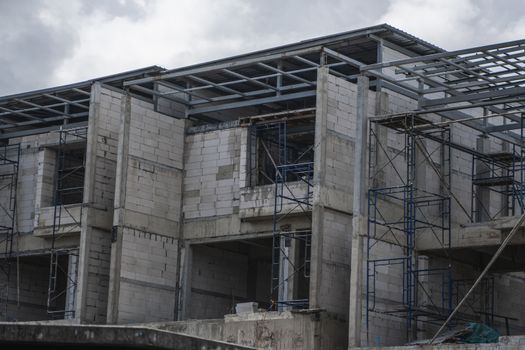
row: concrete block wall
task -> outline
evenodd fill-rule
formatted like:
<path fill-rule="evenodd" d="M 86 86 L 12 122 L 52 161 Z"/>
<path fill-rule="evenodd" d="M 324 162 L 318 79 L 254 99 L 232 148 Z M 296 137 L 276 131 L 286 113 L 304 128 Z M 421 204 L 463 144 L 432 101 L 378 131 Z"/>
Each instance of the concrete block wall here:
<path fill-rule="evenodd" d="M 515 273 L 499 274 L 494 274 L 495 288 L 494 298 L 495 304 L 495 308 L 494 313 L 498 315 L 503 315 L 514 318 L 514 320 L 509 320 L 510 335 L 525 334 L 525 273 L 521 272 L 513 272 Z M 501 334 L 505 334 L 505 326 L 503 318 L 495 318 L 495 321 Z"/>
<path fill-rule="evenodd" d="M 18 179 L 17 192 L 17 228 L 18 232 L 29 233 L 33 231 L 33 221 L 35 214 L 35 203 L 39 200 L 35 196 L 36 172 L 35 170 L 39 161 L 37 157 L 39 145 L 38 146 L 38 141 L 27 138 L 22 139 L 12 140 L 9 142 L 20 143 L 21 150 Z"/>
<path fill-rule="evenodd" d="M 201 319 L 222 317 L 223 315 L 235 312 L 235 303 L 246 301 L 247 293 L 248 265 L 248 256 L 243 254 L 231 252 L 214 247 L 202 245 L 194 245 L 192 249 L 191 286 L 191 294 L 189 302 L 189 311 L 185 318 L 196 319 Z"/>
<path fill-rule="evenodd" d="M 471 210 L 471 199 L 472 193 L 471 189 L 472 173 L 472 156 L 453 149 L 451 151 L 451 170 L 452 174 L 451 183 L 451 189 L 465 208 L 469 211 Z M 478 135 L 471 130 L 461 125 L 454 125 L 451 131 L 451 137 L 452 141 L 462 144 L 473 149 L 476 149 L 476 139 Z M 468 222 L 469 218 L 458 205 L 455 201 L 452 204 L 452 220 L 454 224 Z"/>
<path fill-rule="evenodd" d="M 108 313 L 108 323 L 129 323 L 173 320 L 175 316 L 175 304 L 177 292 L 178 250 L 181 220 L 184 135 L 184 120 L 171 117 L 155 112 L 152 104 L 125 95 L 121 97 L 121 125 L 118 152 L 115 209 L 113 220 L 113 235 Z"/>
<path fill-rule="evenodd" d="M 48 133 L 44 134 L 9 139 L 9 144 L 20 144 L 20 151 L 19 168 L 17 188 L 17 232 L 28 234 L 32 233 L 35 225 L 35 217 L 38 217 L 38 210 L 42 205 L 47 206 L 51 204 L 54 173 L 54 168 L 46 166 L 52 163 L 52 151 L 45 146 L 56 144 L 58 141 L 58 133 Z M 0 221 L 4 217 L 5 212 L 0 213 Z"/>
<path fill-rule="evenodd" d="M 52 234 L 55 211 L 54 201 L 55 179 L 57 160 L 57 150 L 52 147 L 56 145 L 56 140 L 47 140 L 47 142 L 51 141 L 51 144 L 45 144 L 41 146 L 37 156 L 38 158 L 37 172 L 35 180 L 36 184 L 36 189 L 34 207 L 34 234 L 41 236 L 49 236 Z M 81 203 L 65 205 L 56 213 L 60 213 L 60 226 L 57 232 L 60 234 L 77 234 L 80 232 L 81 212 Z M 79 141 L 73 137 L 66 137 L 66 141 L 71 140 L 77 142 Z M 45 136 L 53 136 L 58 137 L 58 132 Z M 41 136 L 40 138 L 45 140 L 46 138 Z"/>
<path fill-rule="evenodd" d="M 312 224 L 312 263 L 310 285 L 310 308 L 319 307 L 348 319 L 349 282 L 350 267 L 353 173 L 353 149 L 355 137 L 356 109 L 356 100 L 357 90 L 355 85 L 329 74 L 328 69 L 318 69 L 317 111 L 316 116 L 314 175 L 314 200 Z M 375 96 L 371 95 L 369 102 L 369 109 L 373 114 L 375 103 Z"/>
<path fill-rule="evenodd" d="M 58 139 L 58 133 L 47 133 L 49 134 L 36 135 L 15 139 L 11 139 L 9 143 L 20 143 L 21 151 L 18 183 L 17 190 L 17 226 L 19 232 L 28 233 L 32 233 L 34 228 L 38 225 L 40 207 L 51 206 L 53 194 L 54 164 L 53 151 L 45 146 L 49 144 L 56 143 Z"/>
<path fill-rule="evenodd" d="M 38 160 L 37 175 L 38 179 L 36 182 L 36 187 L 35 210 L 37 214 L 35 216 L 35 226 L 40 226 L 37 224 L 38 220 L 38 216 L 40 208 L 51 207 L 53 204 L 53 195 L 55 173 L 56 159 L 57 154 L 55 150 L 45 147 L 38 154 Z"/>
<path fill-rule="evenodd" d="M 54 147 L 58 146 L 59 136 L 59 131 L 10 139 L 9 144 L 20 144 L 20 151 L 19 170 L 17 188 L 17 231 L 22 234 L 21 240 L 30 239 L 29 234 L 50 234 L 54 211 L 53 201 L 56 154 Z M 76 221 L 79 221 L 79 208 L 75 208 L 70 211 Z M 72 217 L 65 211 L 62 215 L 62 222 L 72 221 Z M 67 142 L 79 142 L 79 138 L 69 137 Z M 69 226 L 68 232 L 79 232 L 79 228 L 73 229 Z M 68 208 L 80 207 L 76 205 L 72 205 Z M 5 214 L 1 212 L 0 221 Z"/>
<path fill-rule="evenodd" d="M 36 258 L 20 257 L 18 263 L 14 258 L 11 267 L 12 274 L 10 280 L 9 290 L 8 317 L 7 321 L 24 321 L 47 320 L 51 317 L 47 312 L 47 297 L 48 285 L 49 263 L 49 256 L 40 256 Z"/>
<path fill-rule="evenodd" d="M 239 214 L 239 182 L 241 131 L 238 127 L 194 133 L 186 135 L 185 139 L 183 193 L 183 205 L 184 219 L 183 234 L 185 239 L 198 239 L 239 234 L 240 230 Z"/>
<path fill-rule="evenodd" d="M 239 213 L 239 181 L 241 134 L 241 128 L 234 128 L 198 133 L 187 135 L 185 139 L 185 145 L 186 149 L 184 157 L 185 170 L 184 183 L 184 203 L 183 208 L 185 221 L 213 217 L 231 216 Z M 185 238 L 193 238 L 192 233 L 188 232 Z M 221 232 L 220 234 L 229 234 L 226 232 Z"/>
<path fill-rule="evenodd" d="M 323 214 L 322 233 L 322 271 L 320 277 L 320 283 L 321 287 L 319 292 L 318 299 L 319 306 L 331 312 L 347 316 L 348 311 L 349 289 L 350 262 L 351 240 L 351 216 L 325 207 Z"/>
<path fill-rule="evenodd" d="M 118 299 L 110 299 L 112 304 L 109 308 L 111 311 L 109 317 L 114 318 L 109 321 L 121 324 L 143 322 L 170 321 L 174 319 L 176 295 L 177 265 L 177 254 L 178 240 L 171 237 L 162 236 L 126 227 L 122 229 L 122 244 L 120 260 L 120 277 L 114 277 L 119 279 L 118 293 Z"/>
<path fill-rule="evenodd" d="M 120 125 L 120 116 L 121 94 L 98 83 L 93 83 L 91 92 L 86 157 L 86 172 L 85 176 L 81 234 L 80 241 L 77 294 L 76 299 L 76 316 L 81 322 L 90 323 L 105 323 L 107 311 L 111 246 L 111 233 L 117 161 L 117 147 Z"/>
<path fill-rule="evenodd" d="M 363 345 L 367 344 L 381 346 L 401 344 L 406 341 L 406 323 L 400 318 L 382 313 L 387 310 L 390 311 L 399 307 L 403 301 L 403 269 L 401 265 L 395 264 L 384 266 L 379 266 L 374 270 L 372 265 L 367 266 L 366 260 L 363 265 L 363 278 L 365 282 L 363 283 L 362 328 L 361 340 Z M 391 240 L 378 241 L 370 251 L 370 260 L 376 259 L 393 258 L 404 256 L 403 248 L 395 244 L 390 242 Z M 367 306 L 366 286 L 367 270 L 370 267 L 370 273 L 376 273 L 375 280 L 372 276 L 368 281 L 370 290 L 375 294 L 370 294 Z M 367 307 L 378 312 L 372 311 L 368 312 L 368 325 L 365 316 L 367 313 Z M 365 259 L 366 259 L 366 239 L 364 243 Z"/>
<path fill-rule="evenodd" d="M 58 142 L 58 132 L 47 133 L 10 139 L 9 144 L 20 144 L 20 156 L 16 198 L 17 200 L 15 230 L 18 234 L 14 236 L 13 246 L 14 254 L 22 254 L 19 260 L 12 260 L 10 275 L 9 303 L 8 320 L 45 320 L 50 318 L 46 309 L 49 269 L 49 255 L 41 255 L 50 249 L 50 240 L 40 237 L 40 229 L 44 227 L 50 228 L 53 216 L 52 198 L 54 183 L 54 152 L 51 147 L 55 146 Z M 75 248 L 79 246 L 78 228 L 76 232 L 56 242 L 56 248 Z M 1 210 L 0 217 L 0 222 L 6 219 L 5 213 Z M 0 200 L 8 200 L 8 195 L 2 192 Z M 72 211 L 78 215 L 78 206 Z M 5 278 L 3 272 L 1 278 Z"/>

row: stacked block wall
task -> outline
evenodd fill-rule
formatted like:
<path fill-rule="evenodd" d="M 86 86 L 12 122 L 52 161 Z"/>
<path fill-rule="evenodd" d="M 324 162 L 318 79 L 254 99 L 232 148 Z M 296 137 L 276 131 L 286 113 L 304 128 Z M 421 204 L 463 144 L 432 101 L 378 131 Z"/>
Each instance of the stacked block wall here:
<path fill-rule="evenodd" d="M 495 295 L 494 293 L 495 308 L 494 313 L 497 315 L 504 315 L 515 319 L 509 321 L 509 327 L 510 335 L 523 334 L 525 333 L 525 278 L 525 273 L 521 272 L 514 272 L 516 273 L 501 274 L 497 274 L 494 276 L 495 286 Z M 506 328 L 504 323 L 504 319 L 495 317 L 495 322 L 501 334 L 505 335 Z"/>
<path fill-rule="evenodd" d="M 248 263 L 248 256 L 243 254 L 232 252 L 213 247 L 196 245 L 192 249 L 192 257 L 191 284 L 190 311 L 187 317 L 193 319 L 219 318 L 226 314 L 235 313 L 235 303 L 246 301 L 247 293 Z"/>
<path fill-rule="evenodd" d="M 20 152 L 16 198 L 15 235 L 13 239 L 13 252 L 14 256 L 21 254 L 20 260 L 12 259 L 10 275 L 8 320 L 44 320 L 49 318 L 46 309 L 49 269 L 49 258 L 41 254 L 49 252 L 50 242 L 35 235 L 38 229 L 44 226 L 40 219 L 43 205 L 51 205 L 54 173 L 46 164 L 50 162 L 54 153 L 49 147 L 58 144 L 58 133 L 53 132 L 44 134 L 34 135 L 10 139 L 9 144 L 20 144 Z M 70 235 L 56 241 L 56 248 L 78 248 L 79 240 L 78 235 Z M 8 219 L 4 211 L 0 210 L 0 223 Z M 7 192 L 1 192 L 2 200 L 7 199 Z M 2 273 L 0 277 L 3 281 L 7 276 Z M 43 172 L 44 167 L 50 171 Z M 19 275 L 20 280 L 16 281 Z M 35 257 L 31 257 L 33 253 Z"/>
<path fill-rule="evenodd" d="M 11 275 L 9 287 L 9 300 L 7 313 L 8 317 L 7 321 L 24 321 L 47 320 L 51 318 L 47 313 L 47 295 L 48 287 L 49 257 L 30 258 L 22 257 L 17 261 L 13 259 L 11 267 Z"/>
<path fill-rule="evenodd" d="M 241 133 L 241 128 L 232 128 L 201 133 L 186 135 L 185 145 L 186 149 L 184 159 L 185 166 L 184 187 L 184 216 L 186 221 L 205 218 L 230 216 L 239 212 L 239 177 Z M 194 238 L 189 235 L 184 238 Z"/>
<path fill-rule="evenodd" d="M 8 144 L 20 144 L 20 150 L 19 169 L 17 187 L 17 232 L 24 234 L 31 234 L 35 228 L 41 226 L 40 219 L 40 209 L 51 206 L 53 197 L 55 152 L 51 147 L 57 145 L 59 136 L 58 131 L 42 134 L 10 139 Z M 4 219 L 5 212 L 0 213 L 0 222 Z"/>
<path fill-rule="evenodd" d="M 314 174 L 314 200 L 312 228 L 312 268 L 310 286 L 310 307 L 314 308 L 319 307 L 340 315 L 346 320 L 348 316 L 349 286 L 352 215 L 353 167 L 356 118 L 356 98 L 357 90 L 356 85 L 329 74 L 326 69 L 319 69 L 318 74 L 318 89 L 315 139 L 316 139 Z M 368 102 L 370 114 L 374 111 L 375 97 L 371 94 Z"/>
<path fill-rule="evenodd" d="M 120 125 L 120 100 L 121 94 L 98 83 L 92 85 L 86 156 L 86 172 L 84 188 L 84 209 L 82 213 L 82 223 L 79 256 L 79 270 L 76 306 L 77 310 L 76 314 L 81 322 L 92 323 L 105 323 L 108 300 L 109 272 L 111 249 L 111 235 L 117 159 L 117 147 Z"/>
<path fill-rule="evenodd" d="M 195 133 L 186 135 L 185 139 L 183 193 L 183 204 L 184 222 L 183 235 L 186 240 L 197 239 L 204 239 L 239 234 L 240 230 L 239 213 L 239 183 L 241 128 L 231 128 Z"/>
<path fill-rule="evenodd" d="M 176 295 L 178 246 L 180 230 L 184 135 L 184 121 L 155 112 L 152 104 L 127 96 L 122 96 L 121 124 L 115 206 L 114 227 L 115 241 L 112 245 L 112 256 L 109 315 L 108 320 L 113 323 L 127 323 L 157 321 L 168 321 L 174 319 Z"/>

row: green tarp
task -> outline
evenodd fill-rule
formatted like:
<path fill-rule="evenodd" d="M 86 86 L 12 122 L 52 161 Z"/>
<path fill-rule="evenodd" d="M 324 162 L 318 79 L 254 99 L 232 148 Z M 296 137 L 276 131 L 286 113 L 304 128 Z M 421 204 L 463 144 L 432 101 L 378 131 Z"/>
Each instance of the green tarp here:
<path fill-rule="evenodd" d="M 462 342 L 467 343 L 494 343 L 498 342 L 498 339 L 500 335 L 498 331 L 490 327 L 483 324 L 475 323 L 468 323 L 467 327 L 470 332 L 461 336 L 460 338 Z"/>

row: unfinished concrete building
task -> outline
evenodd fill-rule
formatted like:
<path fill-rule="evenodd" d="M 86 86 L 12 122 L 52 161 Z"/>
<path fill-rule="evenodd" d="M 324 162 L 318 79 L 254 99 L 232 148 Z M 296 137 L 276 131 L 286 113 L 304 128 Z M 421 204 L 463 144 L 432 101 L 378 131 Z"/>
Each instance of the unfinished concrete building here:
<path fill-rule="evenodd" d="M 0 233 L 2 238 L 0 316 L 6 321 L 57 320 L 87 324 L 153 324 L 160 328 L 249 346 L 278 349 L 345 349 L 349 346 L 399 345 L 432 336 L 458 305 L 516 223 L 524 210 L 524 40 L 450 52 L 387 25 L 381 25 L 173 70 L 151 67 L 81 83 L 0 97 Z M 454 315 L 450 327 L 469 320 L 485 323 L 508 335 L 525 333 L 524 232 L 516 229 L 515 236 Z"/>

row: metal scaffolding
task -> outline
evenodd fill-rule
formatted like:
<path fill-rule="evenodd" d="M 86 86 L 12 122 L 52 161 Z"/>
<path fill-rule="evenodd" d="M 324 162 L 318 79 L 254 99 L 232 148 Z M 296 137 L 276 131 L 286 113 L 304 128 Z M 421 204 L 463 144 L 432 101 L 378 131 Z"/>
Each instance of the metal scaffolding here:
<path fill-rule="evenodd" d="M 510 150 L 499 152 L 483 154 L 474 154 L 472 157 L 472 185 L 471 218 L 473 222 L 488 221 L 501 216 L 516 215 L 522 212 L 524 208 L 525 180 L 525 162 L 524 151 L 522 147 L 515 145 L 511 145 Z M 492 192 L 501 195 L 505 203 L 497 212 L 492 212 L 486 205 L 487 198 L 483 198 L 483 192 L 488 193 Z M 523 142 L 523 126 L 519 131 Z"/>
<path fill-rule="evenodd" d="M 282 310 L 287 307 L 296 308 L 307 308 L 309 302 L 308 293 L 301 293 L 297 287 L 298 284 L 308 285 L 310 274 L 311 229 L 291 229 L 290 225 L 284 223 L 285 219 L 299 215 L 311 218 L 311 211 L 313 195 L 313 142 L 315 109 L 303 109 L 294 111 L 256 117 L 249 120 L 252 124 L 249 130 L 249 174 L 251 186 L 273 186 L 272 243 L 272 264 L 271 285 L 272 307 Z"/>
<path fill-rule="evenodd" d="M 415 242 L 420 235 L 432 235 L 449 256 L 451 228 L 450 205 L 450 179 L 451 175 L 450 158 L 450 131 L 448 127 L 436 127 L 427 129 L 423 132 L 417 129 L 418 125 L 426 124 L 422 118 L 412 115 L 397 117 L 373 120 L 370 126 L 369 174 L 372 185 L 368 192 L 368 218 L 366 296 L 366 319 L 369 326 L 369 312 L 376 312 L 404 318 L 408 334 L 414 332 L 417 321 L 434 322 L 445 319 L 452 306 L 451 290 L 452 286 L 452 276 L 449 268 L 434 268 L 419 266 Z M 437 191 L 428 190 L 417 178 L 417 168 L 429 162 L 436 162 L 440 165 L 435 167 L 438 183 Z M 404 146 L 393 153 L 379 135 L 383 133 L 379 128 L 387 128 L 395 131 L 404 136 Z M 377 281 L 397 274 L 399 278 L 399 286 L 401 293 L 396 293 L 389 289 L 385 295 L 381 295 L 376 285 Z M 380 249 L 383 242 L 395 244 L 399 248 L 398 255 L 385 256 Z M 378 179 L 386 173 L 395 175 L 396 179 Z M 430 284 L 429 279 L 440 282 Z"/>
<path fill-rule="evenodd" d="M 505 215 L 517 215 L 524 212 L 523 120 L 525 109 L 525 40 L 449 52 L 443 52 L 389 62 L 380 63 L 359 67 L 362 73 L 381 81 L 380 86 L 418 102 L 414 108 L 373 118 L 370 127 L 370 170 L 367 286 L 366 317 L 368 326 L 370 312 L 382 312 L 406 318 L 407 339 L 416 338 L 416 324 L 421 321 L 440 322 L 454 316 L 456 320 L 472 320 L 482 315 L 493 324 L 495 317 L 503 317 L 508 324 L 509 317 L 494 315 L 494 280 L 489 276 L 478 284 L 477 294 L 470 291 L 472 281 L 454 277 L 454 262 L 450 254 L 452 232 L 450 207 L 453 202 L 470 222 L 488 220 Z M 450 172 L 450 149 L 472 156 L 470 209 L 452 190 Z M 418 235 L 431 233 L 440 245 L 439 256 L 448 260 L 449 264 L 421 284 L 419 274 L 434 274 L 434 269 L 419 270 L 415 240 Z M 391 290 L 391 295 L 400 295 L 399 307 L 385 305 L 385 300 L 379 302 L 375 283 L 379 274 L 386 271 L 398 273 L 399 294 Z M 418 155 L 423 156 L 437 177 L 441 189 L 436 193 L 422 191 L 414 164 L 418 162 Z M 502 149 L 497 151 L 464 143 L 460 138 L 454 139 L 455 126 L 480 133 L 481 142 L 487 138 Z M 405 136 L 405 145 L 394 152 L 391 145 L 381 144 L 378 128 L 387 127 Z M 392 243 L 405 253 L 395 258 L 377 249 L 381 242 Z M 430 293 L 422 292 L 426 297 L 439 296 L 440 303 L 434 302 L 422 312 L 420 305 L 421 293 L 418 289 L 435 289 Z M 493 211 L 487 207 L 488 197 L 482 196 L 490 191 L 501 196 L 500 209 Z M 458 312 L 455 308 L 468 289 L 471 294 L 463 305 L 469 312 Z M 433 143 L 439 145 L 441 155 L 436 157 L 427 147 Z M 427 220 L 429 209 L 433 204 L 437 207 L 432 212 L 439 221 Z M 386 182 L 380 175 L 387 167 L 391 176 Z M 387 216 L 395 214 L 399 217 L 392 219 Z M 386 203 L 390 206 L 388 211 L 382 203 Z M 442 285 L 437 293 L 435 285 Z M 427 208 L 424 216 L 421 207 Z M 406 167 L 404 171 L 399 171 L 399 167 Z"/>
<path fill-rule="evenodd" d="M 20 144 L 14 144 L 10 145 L 0 145 L 0 245 L 3 249 L 0 259 L 1 282 L 0 287 L 0 319 L 8 321 L 9 293 L 11 278 L 11 264 L 14 257 L 13 250 L 13 241 L 16 233 L 17 197 L 17 186 L 19 169 L 20 149 Z"/>
<path fill-rule="evenodd" d="M 87 137 L 87 127 L 68 129 L 59 129 L 59 140 L 56 153 L 55 177 L 53 203 L 54 207 L 50 254 L 50 263 L 47 305 L 47 312 L 55 318 L 74 317 L 74 303 L 65 299 L 76 293 L 77 279 L 70 276 L 76 276 L 78 253 L 76 249 L 62 249 L 57 247 L 57 241 L 72 232 L 80 231 L 82 214 L 82 200 L 84 188 L 85 158 L 85 144 Z M 71 205 L 81 208 L 78 212 L 73 212 Z M 71 145 L 77 145 L 76 149 Z M 73 273 L 69 269 L 74 269 Z"/>

